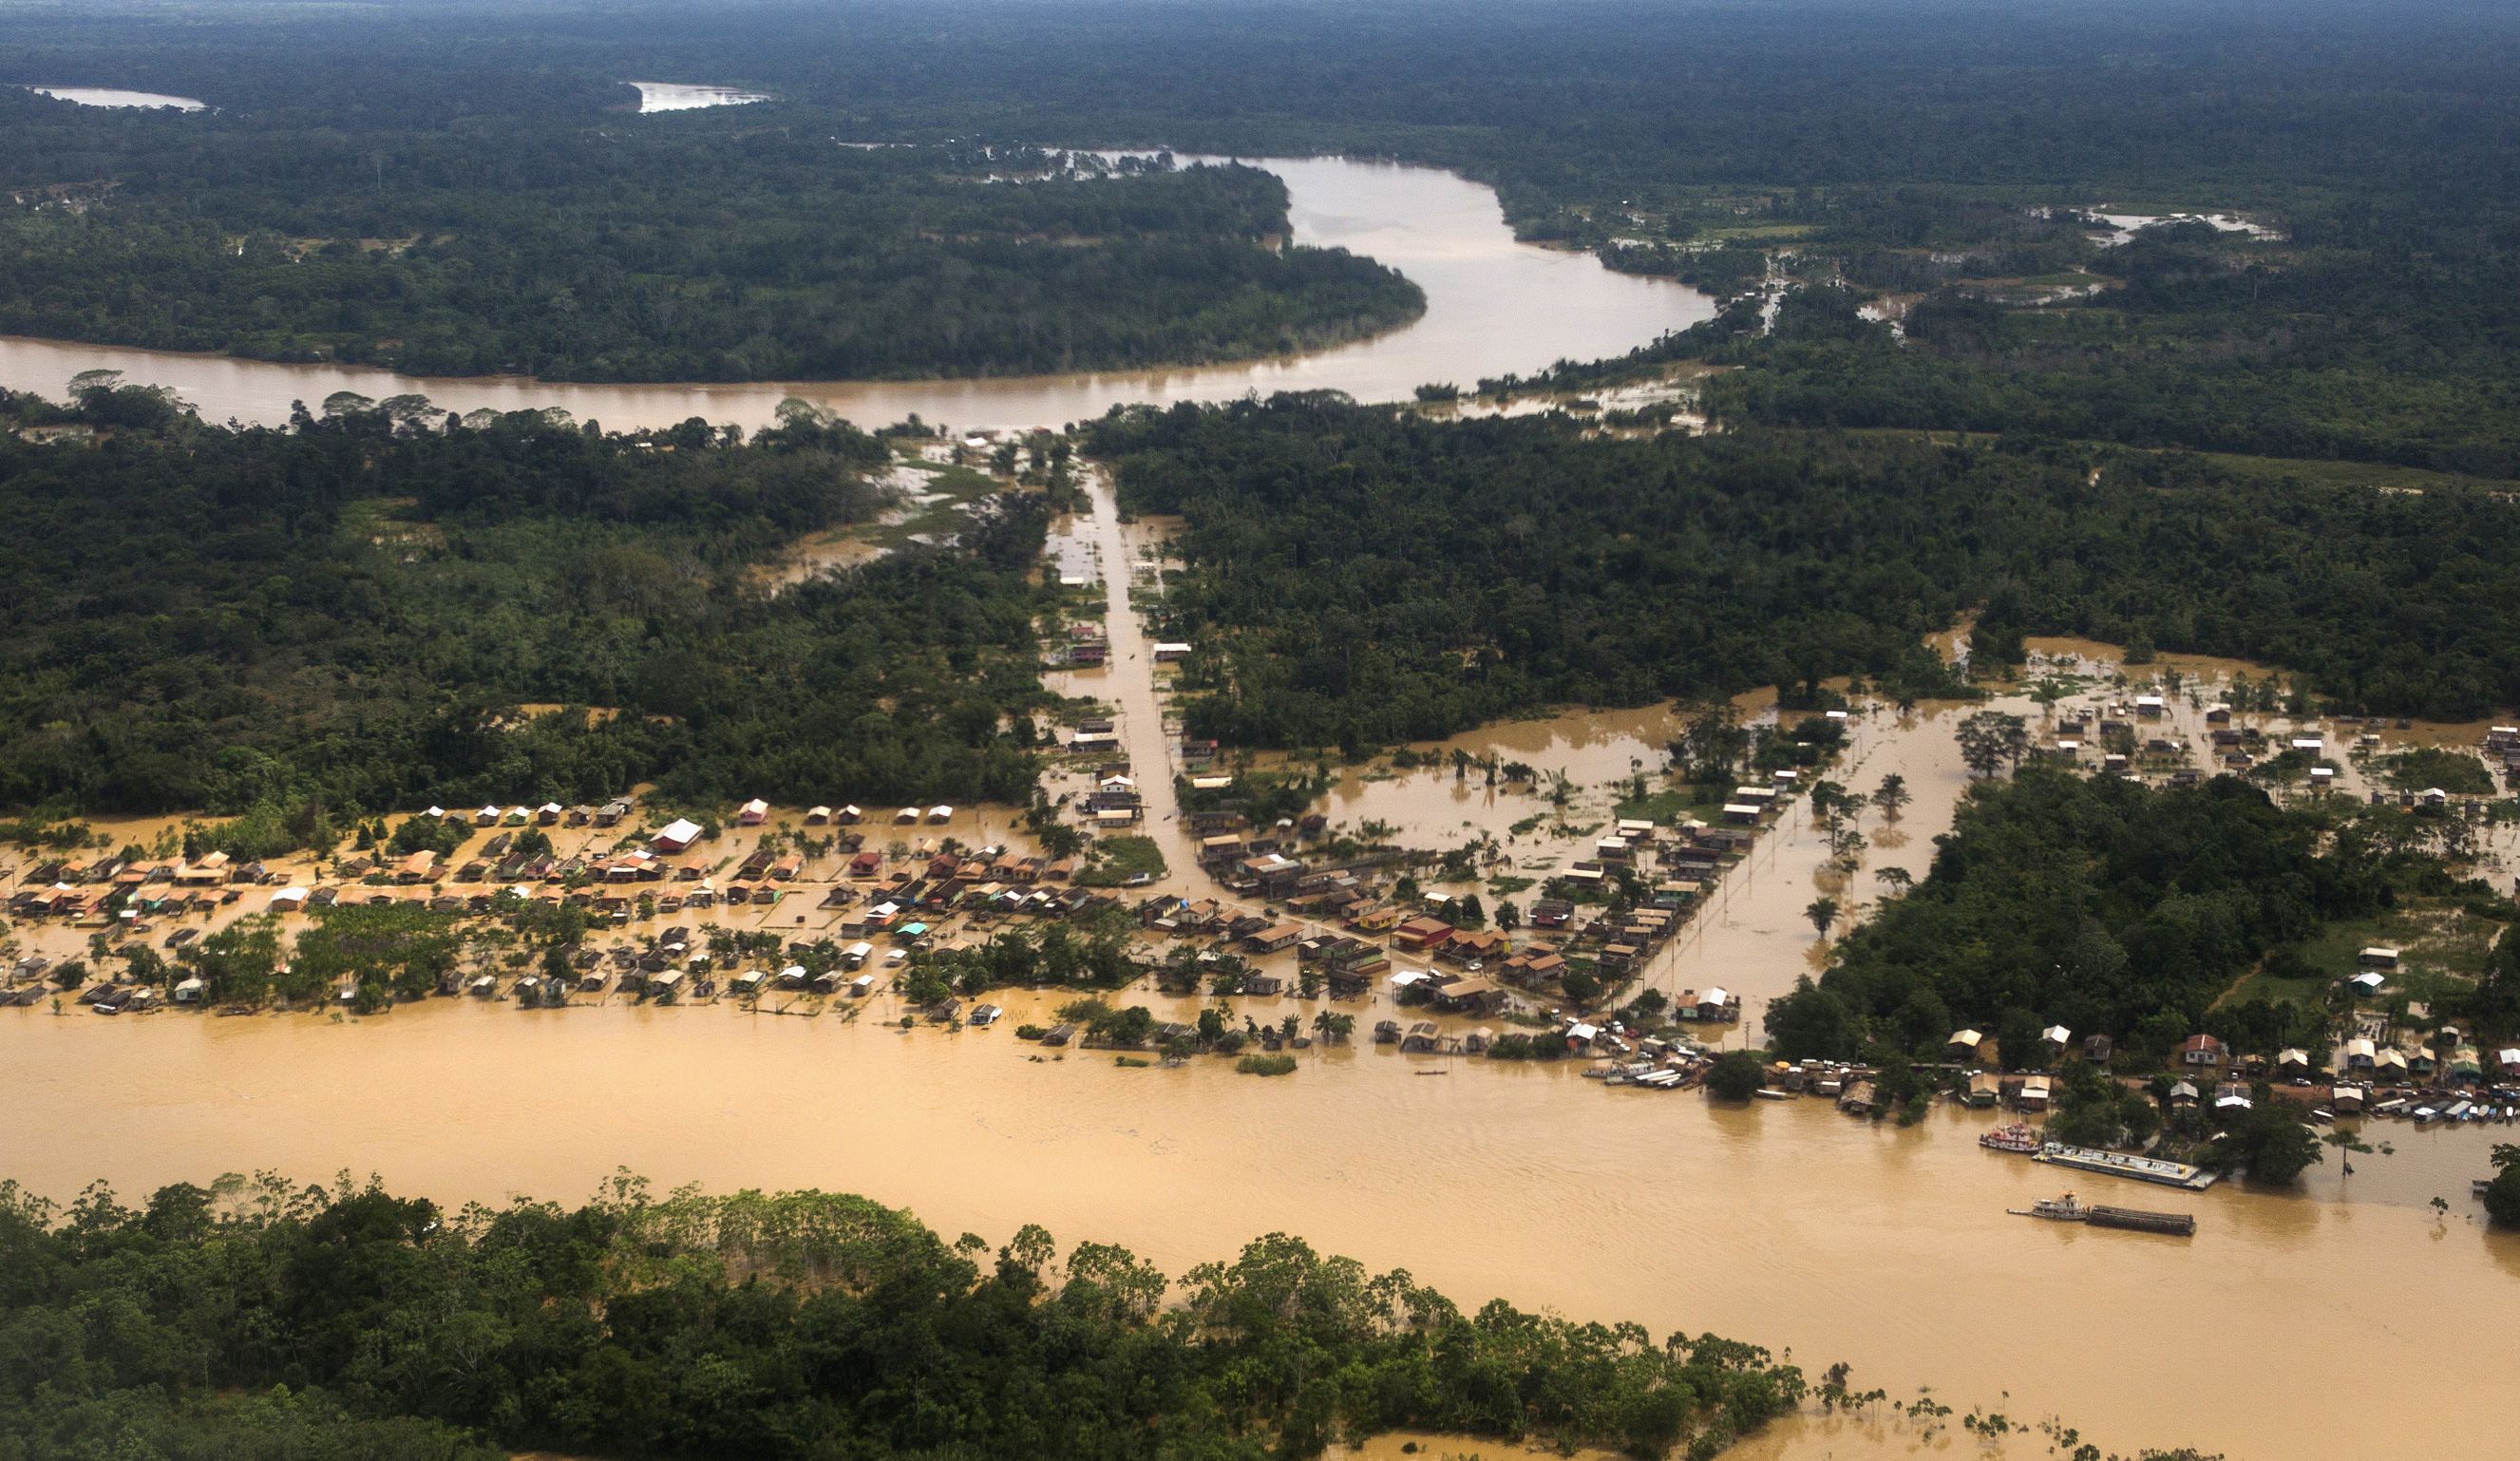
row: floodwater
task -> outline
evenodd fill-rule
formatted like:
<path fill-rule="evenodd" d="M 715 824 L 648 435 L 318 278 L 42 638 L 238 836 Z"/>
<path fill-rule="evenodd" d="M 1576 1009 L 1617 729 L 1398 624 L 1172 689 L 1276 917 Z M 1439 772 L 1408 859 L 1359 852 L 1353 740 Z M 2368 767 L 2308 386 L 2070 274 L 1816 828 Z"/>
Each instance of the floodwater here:
<path fill-rule="evenodd" d="M 1305 355 L 1208 367 L 980 380 L 623 386 L 547 384 L 520 378 L 417 378 L 367 367 L 294 365 L 50 341 L 0 338 L 0 387 L 58 396 L 72 376 L 91 369 L 120 370 L 130 384 L 168 386 L 210 421 L 284 424 L 293 400 L 315 403 L 341 389 L 379 398 L 415 391 L 453 411 L 559 408 L 614 429 L 666 426 L 697 416 L 754 429 L 769 424 L 781 400 L 800 396 L 868 427 L 899 421 L 912 414 L 966 430 L 1055 426 L 1098 417 L 1116 403 L 1224 400 L 1283 390 L 1335 389 L 1373 402 L 1406 399 L 1417 386 L 1537 371 L 1558 360 L 1613 356 L 1714 314 L 1710 297 L 1674 282 L 1614 274 L 1589 254 L 1548 250 L 1514 241 L 1492 189 L 1442 170 L 1346 159 L 1257 160 L 1288 183 L 1293 236 L 1297 244 L 1345 248 L 1397 268 L 1424 289 L 1428 308 L 1415 323 L 1371 339 Z"/>
<path fill-rule="evenodd" d="M 2256 239 L 2278 240 L 2283 236 L 2273 229 L 2238 215 L 2225 212 L 2209 213 L 2146 214 L 2093 210 L 2090 215 L 2105 224 L 2112 231 L 2098 240 L 2102 247 L 2115 247 L 2132 241 L 2140 230 L 2162 223 L 2205 222 L 2218 232 L 2246 234 Z"/>
<path fill-rule="evenodd" d="M 2096 718 L 2112 714 L 2134 722 L 2139 742 L 2162 738 L 2188 749 L 2185 763 L 2210 776 L 2217 770 L 2206 714 L 2240 676 L 2263 684 L 2270 671 L 2244 662 L 2165 654 L 2152 665 L 2122 667 L 2118 648 L 2091 641 L 2042 638 L 2028 641 L 2035 659 L 2019 685 L 1977 702 L 1927 702 L 1905 712 L 1875 698 L 1858 697 L 1840 757 L 1804 781 L 1825 777 L 1866 798 L 1895 773 L 1912 799 L 1894 820 L 1868 806 L 1851 821 L 1867 840 L 1850 866 L 1839 865 L 1804 799 L 1794 799 L 1764 827 L 1752 850 L 1715 885 L 1698 914 L 1642 969 L 1640 985 L 1671 993 L 1719 985 L 1742 996 L 1743 1020 L 1726 1044 L 1756 1043 L 1766 1003 L 1822 968 L 1825 951 L 1806 912 L 1820 896 L 1838 902 L 1840 929 L 1859 920 L 1884 894 L 1879 873 L 1893 867 L 1922 879 L 1971 779 L 1954 734 L 1960 720 L 1983 708 L 2021 715 L 2041 747 L 2055 748 L 2057 720 L 2079 714 L 2093 721 L 2075 758 L 2088 769 L 2100 763 Z M 1640 774 L 1653 793 L 1675 788 L 1666 751 L 1688 717 L 1673 706 L 1627 710 L 1578 710 L 1496 724 L 1414 749 L 1428 765 L 1399 770 L 1386 759 L 1341 771 L 1320 809 L 1350 832 L 1377 823 L 1404 846 L 1437 852 L 1485 839 L 1507 857 L 1488 874 L 1541 880 L 1591 853 Z M 2316 717 L 2237 711 L 2228 723 L 2262 730 L 2275 749 L 2292 735 L 2320 735 L 2337 772 L 2331 794 L 2361 799 L 2374 789 L 2367 765 L 2351 752 L 2359 734 L 2377 734 L 2382 753 L 2426 745 L 2474 752 L 2488 723 L 2349 726 Z M 2479 835 L 2480 865 L 2498 882 L 2520 867 L 2520 841 L 2505 827 Z M 1449 762 L 1455 753 L 1528 763 L 1540 774 L 1539 786 L 1489 782 L 1477 765 L 1458 776 Z M 1733 704 L 1745 727 L 1776 724 L 1773 693 L 1741 696 Z M 2073 687 L 2050 709 L 2032 698 L 2028 686 L 2054 675 Z M 2158 718 L 2136 717 L 2132 698 L 2159 693 L 2166 702 Z M 1552 775 L 1562 776 L 1570 792 L 1561 807 L 1546 796 Z M 2305 783 L 2272 789 L 2281 799 L 2320 795 Z"/>
<path fill-rule="evenodd" d="M 772 100 L 767 94 L 715 85 L 667 82 L 633 81 L 626 83 L 640 91 L 639 113 L 646 114 L 753 104 Z"/>
<path fill-rule="evenodd" d="M 39 94 L 90 107 L 143 109 L 170 109 L 186 112 L 203 111 L 207 105 L 199 99 L 120 89 L 92 87 L 62 87 L 31 85 L 25 88 Z"/>
<path fill-rule="evenodd" d="M 897 1030 L 892 996 L 878 994 L 859 1018 L 783 1019 L 716 1007 L 543 1011 L 440 999 L 362 1022 L 300 1014 L 234 1018 L 169 1013 L 114 1020 L 6 1011 L 11 1174 L 57 1197 L 103 1176 L 127 1191 L 258 1167 L 318 1180 L 344 1168 L 449 1201 L 586 1195 L 618 1164 L 666 1183 L 853 1190 L 909 1208 L 936 1228 L 1002 1240 L 1023 1221 L 1126 1245 L 1177 1273 L 1273 1229 L 1416 1275 L 1472 1305 L 1496 1295 L 1584 1317 L 1635 1317 L 1660 1332 L 1712 1330 L 1785 1348 L 1814 1370 L 1844 1358 L 1864 1383 L 2023 1415 L 2057 1413 L 2113 1447 L 2192 1442 L 2241 1458 L 2380 1451 L 2495 1454 L 2497 1426 L 2476 1382 L 2520 1363 L 2520 1326 L 2455 1318 L 2498 1309 L 2520 1273 L 2520 1240 L 2485 1232 L 2459 1179 L 2484 1167 L 2479 1132 L 2394 1133 L 2401 1155 L 2358 1163 L 2355 1201 L 2335 1200 L 2329 1167 L 2303 1198 L 2225 1188 L 2191 1196 L 2109 1183 L 2108 1201 L 2196 1211 L 2201 1232 L 2188 1242 L 2037 1223 L 2003 1212 L 2073 1183 L 1969 1140 L 1987 1116 L 1944 1109 L 1908 1131 L 1846 1119 L 1819 1100 L 1718 1109 L 1696 1095 L 1608 1090 L 1567 1069 L 1401 1056 L 1372 1044 L 1310 1052 L 1289 1078 L 1239 1077 L 1224 1060 L 1127 1070 L 1093 1052 L 1037 1062 L 1007 1027 L 1058 998 L 1012 999 L 1010 1021 L 988 1031 Z M 1765 1443 L 1778 1458 L 1848 1454 L 1846 1435 L 1819 1426 Z M 2165 1364 L 2164 1350 L 2212 1336 L 2214 1364 Z M 2388 1404 L 2337 1380 L 2342 1355 L 2360 1377 L 2387 1377 Z M 2442 1323 L 2455 1324 L 2460 1364 L 2440 1364 Z M 2415 1204 L 2428 1187 L 2447 1189 L 2446 1218 Z"/>

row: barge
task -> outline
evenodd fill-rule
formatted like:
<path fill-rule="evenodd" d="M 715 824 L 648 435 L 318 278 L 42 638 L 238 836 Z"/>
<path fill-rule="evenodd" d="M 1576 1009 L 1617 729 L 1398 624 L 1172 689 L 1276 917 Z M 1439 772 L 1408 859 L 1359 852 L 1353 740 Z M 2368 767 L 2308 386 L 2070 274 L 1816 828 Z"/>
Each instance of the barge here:
<path fill-rule="evenodd" d="M 2195 1233 L 2195 1220 L 2191 1214 L 2153 1211 L 2099 1205 L 2082 1206 L 2070 1192 L 2056 1199 L 2036 1201 L 2030 1210 L 2007 1210 L 2012 1215 L 2027 1215 L 2048 1220 L 2081 1222 L 2091 1226 L 2188 1237 Z"/>
<path fill-rule="evenodd" d="M 2198 1192 L 2210 1187 L 2219 1179 L 2219 1174 L 2191 1165 L 2158 1159 L 2075 1147 L 2049 1142 L 2033 1155 L 2033 1160 L 2092 1173 L 2129 1178 Z"/>

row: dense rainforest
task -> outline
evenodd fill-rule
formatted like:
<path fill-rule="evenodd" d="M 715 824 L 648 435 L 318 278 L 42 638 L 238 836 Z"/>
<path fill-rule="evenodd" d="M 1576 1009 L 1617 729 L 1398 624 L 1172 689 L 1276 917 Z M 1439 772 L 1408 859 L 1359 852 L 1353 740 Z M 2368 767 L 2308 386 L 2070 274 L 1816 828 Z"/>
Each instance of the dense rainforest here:
<path fill-rule="evenodd" d="M 1250 167 L 1073 167 L 1062 158 L 956 149 L 843 149 L 819 116 L 715 121 L 722 114 L 475 119 L 441 130 L 370 121 L 355 129 L 253 113 L 117 113 L 0 88 L 0 186 L 25 201 L 0 213 L 0 331 L 291 360 L 344 360 L 427 375 L 522 374 L 580 381 L 816 379 L 1031 373 L 1244 357 L 1318 346 L 1401 323 L 1423 306 L 1418 289 L 1387 268 L 1334 250 L 1273 247 L 1287 231 L 1284 184 Z"/>
<path fill-rule="evenodd" d="M 1951 833 L 1939 839 L 1929 874 L 1837 942 L 1823 976 L 1773 1003 L 1765 1020 L 1770 1043 L 1780 1055 L 1850 1058 L 1872 1051 L 1934 1056 L 1957 1027 L 1996 1033 L 2008 1063 L 2037 1064 L 2037 1030 L 2058 1023 L 2081 1035 L 2109 1034 L 2134 1069 L 2162 1064 L 2180 1039 L 2201 1030 L 2267 1057 L 2285 1045 L 2329 1048 L 2328 1005 L 2228 993 L 2252 969 L 2305 970 L 2299 950 L 2331 923 L 2366 918 L 2417 892 L 2464 899 L 2496 920 L 2513 913 L 2481 883 L 2456 884 L 2438 859 L 2330 804 L 2280 805 L 2237 777 L 2219 776 L 2193 788 L 2155 789 L 2123 777 L 2094 777 L 2032 762 L 2012 778 L 1979 782 L 1960 804 Z M 2435 1012 L 2497 1038 L 2520 1027 L 2520 952 L 2503 936 L 2477 980 Z"/>
<path fill-rule="evenodd" d="M 1446 422 L 1314 397 L 1282 396 L 1265 403 L 1117 411 L 1092 428 L 1091 449 L 1112 460 L 1124 508 L 1184 515 L 1187 571 L 1166 598 L 1164 629 L 1211 649 L 1184 680 L 1194 731 L 1251 745 L 1362 747 L 1441 737 L 1496 717 L 1560 704 L 1629 705 L 1862 674 L 1890 688 L 1932 687 L 1943 668 L 1919 644 L 1975 604 L 1985 645 L 2054 632 L 2257 660 L 2295 670 L 2318 696 L 2349 708 L 2464 719 L 2520 700 L 2520 503 L 2475 489 L 2400 494 L 2234 475 L 2192 455 L 2092 450 L 2021 439 L 1938 445 L 1891 435 L 1747 430 L 1707 437 L 1603 438 L 1571 419 Z"/>
<path fill-rule="evenodd" d="M 212 26 L 183 7 L 111 4 L 0 18 L 0 79 L 138 86 L 203 97 L 216 110 L 189 115 L 101 113 L 22 95 L 0 101 L 0 176 L 19 196 L 1 325 L 299 355 L 323 351 L 429 370 L 527 369 L 584 376 L 967 373 L 1210 356 L 1320 341 L 1406 316 L 1409 287 L 1363 260 L 1259 249 L 1283 204 L 1248 177 L 971 185 L 1034 146 L 1128 146 L 1238 153 L 1359 152 L 1449 165 L 1495 184 L 1517 230 L 1730 294 L 1767 273 L 1929 299 L 1912 344 L 1784 350 L 1723 407 L 1781 419 L 1926 427 L 2005 426 L 2228 450 L 2350 454 L 2509 475 L 2515 239 L 2520 239 L 2520 19 L 2507 6 L 2235 0 L 2074 8 L 1846 0 L 1762 6 L 1620 1 L 1582 9 L 1271 0 L 1173 9 L 1125 3 L 605 3 L 530 8 L 441 0 L 362 11 L 219 7 Z M 2279 236 L 2110 255 L 2068 208 L 2246 209 Z M 752 85 L 776 100 L 720 112 L 633 116 L 627 79 L 643 75 Z M 1992 325 L 1964 305 L 2074 292 L 2095 277 L 2110 288 Z M 832 141 L 926 143 L 860 152 Z"/>
<path fill-rule="evenodd" d="M 407 400 L 338 403 L 285 430 L 208 428 L 139 388 L 89 383 L 75 411 L 0 403 L 106 433 L 95 444 L 36 444 L 0 431 L 0 805 L 101 811 L 259 811 L 303 825 L 418 805 L 538 797 L 598 800 L 653 778 L 669 795 L 705 802 L 783 795 L 805 800 L 1026 798 L 1033 783 L 1029 710 L 1039 698 L 1033 620 L 1042 591 L 1029 580 L 1047 517 L 1038 495 L 990 503 L 952 546 L 910 548 L 853 570 L 769 592 L 746 570 L 806 533 L 869 518 L 889 501 L 875 476 L 891 455 L 878 440 L 799 407 L 746 443 L 701 423 L 637 436 L 602 434 L 532 413 L 456 419 Z"/>
<path fill-rule="evenodd" d="M 1086 1242 L 1059 1256 L 1049 1234 L 1028 1225 L 993 1255 L 976 1236 L 949 1243 L 906 1214 L 859 1198 L 814 1193 L 654 1198 L 630 1178 L 575 1210 L 537 1202 L 455 1212 L 373 1187 L 300 1188 L 269 1178 L 163 1188 L 135 1210 L 95 1189 L 64 1210 L 0 1185 L 0 1350 L 18 1358 L 0 1378 L 0 1447 L 18 1461 L 140 1454 L 177 1458 L 369 1457 L 376 1461 L 489 1461 L 523 1450 L 626 1458 L 1292 1458 L 1398 1428 L 1705 1458 L 1803 1398 L 1801 1372 L 1747 1345 L 1523 1313 L 1499 1301 L 1469 1314 L 1399 1272 L 1378 1275 L 1277 1234 L 1173 1281 L 1120 1248 Z"/>

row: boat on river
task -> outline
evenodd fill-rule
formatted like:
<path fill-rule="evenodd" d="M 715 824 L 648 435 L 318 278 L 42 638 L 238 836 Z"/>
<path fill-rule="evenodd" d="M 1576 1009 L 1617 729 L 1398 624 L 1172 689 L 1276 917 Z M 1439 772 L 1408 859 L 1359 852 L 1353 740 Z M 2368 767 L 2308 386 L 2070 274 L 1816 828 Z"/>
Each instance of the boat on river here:
<path fill-rule="evenodd" d="M 2017 1122 L 1995 1128 L 1980 1134 L 1978 1141 L 1982 1147 L 2003 1152 L 2022 1155 L 2035 1154 L 2041 1150 L 2043 1139 L 2035 1129 L 2023 1123 Z"/>
<path fill-rule="evenodd" d="M 2085 1171 L 2198 1191 L 2211 1187 L 2219 1178 L 2219 1174 L 2188 1164 L 2153 1158 L 2076 1147 L 2050 1142 L 2033 1154 L 2033 1160 Z"/>
<path fill-rule="evenodd" d="M 2030 1209 L 2007 1209 L 2009 1214 L 2030 1216 L 2047 1220 L 2080 1222 L 2091 1226 L 2192 1237 L 2196 1226 L 2191 1214 L 2152 1211 L 2100 1205 L 2087 1206 L 2079 1203 L 2070 1191 L 2057 1198 L 2037 1200 Z"/>
<path fill-rule="evenodd" d="M 2069 1191 L 2056 1199 L 2037 1199 L 2029 1209 L 2006 1209 L 2008 1215 L 2026 1215 L 2048 1220 L 2070 1221 L 2080 1222 L 2087 1219 L 2088 1211 Z"/>

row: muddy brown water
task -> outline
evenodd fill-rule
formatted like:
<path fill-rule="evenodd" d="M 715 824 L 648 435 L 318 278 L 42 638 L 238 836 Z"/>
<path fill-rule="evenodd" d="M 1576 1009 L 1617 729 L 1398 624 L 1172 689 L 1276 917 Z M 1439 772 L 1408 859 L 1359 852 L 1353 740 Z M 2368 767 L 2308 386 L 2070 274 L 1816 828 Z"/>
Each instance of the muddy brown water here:
<path fill-rule="evenodd" d="M 1860 1384 L 2030 1419 L 2053 1415 L 2113 1449 L 2190 1443 L 2241 1457 L 2339 1456 L 2400 1449 L 2498 1455 L 2505 1423 L 2479 1383 L 2520 1362 L 2520 1327 L 2498 1322 L 2520 1280 L 2520 1238 L 2487 1232 L 2467 1187 L 2501 1129 L 2370 1128 L 2395 1151 L 2315 1167 L 2296 1195 L 2227 1186 L 2196 1195 L 2067 1175 L 1975 1145 L 1995 1115 L 1939 1108 L 1912 1129 L 1852 1121 L 1818 1100 L 1719 1107 L 1696 1094 L 1607 1089 L 1571 1067 L 1405 1056 L 1371 1043 L 1306 1051 L 1293 1077 L 1255 1079 L 1211 1059 L 1171 1070 L 1119 1068 L 1107 1054 L 1040 1052 L 1012 1035 L 1060 997 L 1012 995 L 1007 1021 L 988 1030 L 901 1029 L 891 993 L 796 1019 L 718 1005 L 522 1011 L 505 1003 L 436 999 L 378 1017 L 0 1014 L 0 1089 L 11 1115 L 0 1169 L 58 1197 L 101 1176 L 128 1192 L 259 1167 L 315 1179 L 347 1169 L 452 1202 L 531 1195 L 579 1200 L 620 1165 L 668 1184 L 853 1190 L 910 1209 L 938 1229 L 1002 1239 L 1022 1222 L 1125 1244 L 1176 1273 L 1272 1229 L 1431 1282 L 1469 1305 L 1494 1295 L 1590 1319 L 1637 1318 L 1658 1332 L 1713 1330 L 1788 1350 L 1811 1370 L 1848 1360 Z M 1808 819 L 1789 811 L 1648 978 L 1774 995 L 1815 961 L 1802 908 L 1832 874 Z M 1161 528 L 1119 523 L 1099 480 L 1092 513 L 1062 529 L 1060 562 L 1102 569 L 1114 662 L 1057 682 L 1114 704 L 1169 856 L 1187 846 L 1168 810 L 1163 695 L 1125 595 L 1131 568 Z M 1965 780 L 1950 732 L 1963 707 L 1867 707 L 1836 777 L 1860 792 L 1899 769 L 1917 799 L 1859 871 L 1895 860 L 1918 873 Z M 1567 770 L 1591 806 L 1669 739 L 1669 710 L 1492 726 L 1460 744 Z M 1349 775 L 1329 799 L 1334 818 L 1402 820 L 1432 846 L 1484 827 L 1506 834 L 1538 803 L 1459 784 L 1445 770 Z M 1980 1442 L 1878 1411 L 1776 1426 L 1740 1452 L 1763 1461 L 1949 1454 Z M 2088 1199 L 2195 1212 L 2200 1232 L 2188 1241 L 2040 1223 L 2004 1212 L 2071 1187 Z M 1235 1001 L 1265 1024 L 1322 1007 L 1294 998 Z M 1363 1029 L 1397 1013 L 1387 994 L 1347 1008 Z M 1197 1005 L 1138 990 L 1123 997 L 1183 1019 Z M 974 809 L 967 836 L 1005 828 L 1003 809 Z M 2135 692 L 2092 684 L 2067 705 Z M 2033 1436 L 1998 1453 L 2044 1455 Z"/>
<path fill-rule="evenodd" d="M 852 1190 L 907 1207 L 937 1228 L 1002 1240 L 1023 1221 L 1125 1244 L 1176 1272 L 1272 1229 L 1416 1275 L 1473 1304 L 1493 1294 L 1577 1315 L 1726 1333 L 1787 1348 L 1814 1369 L 1844 1358 L 1866 1382 L 2025 1414 L 2055 1412 L 2115 1446 L 2194 1442 L 2241 1456 L 2349 1455 L 2415 1441 L 2428 1451 L 2493 1455 L 2498 1426 L 2476 1383 L 2520 1363 L 2520 1327 L 2496 1322 L 2520 1281 L 2520 1241 L 2483 1231 L 2464 1180 L 2484 1163 L 2481 1133 L 2391 1131 L 2401 1155 L 2361 1159 L 2346 1201 L 2330 1164 L 2299 1198 L 2109 1184 L 2108 1201 L 2197 1212 L 2201 1232 L 2186 1242 L 2032 1222 L 2003 1211 L 2082 1182 L 1974 1145 L 1985 1117 L 1942 1109 L 1911 1130 L 1855 1122 L 1816 1100 L 1719 1109 L 1696 1095 L 1607 1090 L 1571 1070 L 1403 1056 L 1373 1045 L 1307 1053 L 1293 1077 L 1240 1077 L 1222 1060 L 1140 1071 L 1086 1051 L 1037 1063 L 1010 1029 L 899 1032 L 888 994 L 856 1018 L 785 1019 L 728 1007 L 531 1011 L 471 1001 L 432 1001 L 378 1018 L 0 1015 L 11 1118 L 1 1165 L 38 1190 L 66 1197 L 98 1176 L 132 1192 L 228 1170 L 383 1173 L 400 1188 L 457 1202 L 525 1193 L 580 1199 L 620 1164 L 666 1183 Z M 1309 1005 L 1246 1000 L 1261 1019 Z M 2451 1200 L 2447 1219 L 2420 1206 L 2437 1189 Z M 1045 1002 L 1016 998 L 1011 1024 Z"/>
<path fill-rule="evenodd" d="M 1365 400 L 1406 400 L 1418 385 L 1537 371 L 1557 360 L 1614 356 L 1713 315 L 1712 298 L 1675 282 L 1612 273 L 1590 254 L 1544 249 L 1514 241 L 1492 189 L 1441 170 L 1356 160 L 1324 158 L 1256 160 L 1287 182 L 1295 243 L 1349 249 L 1399 269 L 1425 291 L 1427 309 L 1418 320 L 1384 335 L 1313 353 L 1216 366 L 980 380 L 858 383 L 563 385 L 515 378 L 420 378 L 368 367 L 295 365 L 26 339 L 0 339 L 0 386 L 59 397 L 71 376 L 92 369 L 120 370 L 130 384 L 169 386 L 210 421 L 285 424 L 294 399 L 316 406 L 338 390 L 382 398 L 416 391 L 454 411 L 560 408 L 613 429 L 667 426 L 696 416 L 753 429 L 770 424 L 781 400 L 800 396 L 870 428 L 917 415 L 960 428 L 1052 427 L 1099 416 L 1114 404 L 1224 400 L 1283 390 L 1338 389 Z"/>

